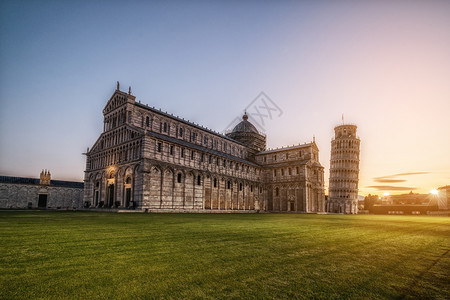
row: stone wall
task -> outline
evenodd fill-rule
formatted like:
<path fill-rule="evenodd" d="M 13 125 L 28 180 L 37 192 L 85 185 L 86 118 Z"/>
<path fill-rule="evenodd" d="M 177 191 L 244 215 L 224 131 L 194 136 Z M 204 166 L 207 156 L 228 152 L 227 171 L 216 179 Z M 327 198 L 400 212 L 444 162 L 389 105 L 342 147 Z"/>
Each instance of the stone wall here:
<path fill-rule="evenodd" d="M 5 209 L 15 209 L 38 208 L 39 195 L 46 195 L 46 206 L 41 208 L 65 209 L 80 208 L 83 206 L 83 189 L 77 188 L 57 187 L 36 185 L 20 184 L 0 183 L 0 208 Z"/>

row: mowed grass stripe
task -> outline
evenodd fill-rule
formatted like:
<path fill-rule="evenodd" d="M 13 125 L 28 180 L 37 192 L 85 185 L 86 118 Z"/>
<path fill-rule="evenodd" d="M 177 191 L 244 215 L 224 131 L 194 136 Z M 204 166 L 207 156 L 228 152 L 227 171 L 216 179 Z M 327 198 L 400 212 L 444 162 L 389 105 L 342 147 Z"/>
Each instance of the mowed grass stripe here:
<path fill-rule="evenodd" d="M 450 294 L 449 285 L 450 258 L 447 251 L 450 247 L 450 220 L 444 217 L 343 215 L 271 214 L 126 214 L 79 212 L 26 211 L 21 212 L 1 211 L 0 218 L 1 257 L 0 262 L 0 298 L 9 299 L 40 298 L 227 298 L 392 298 L 398 297 L 448 299 Z"/>

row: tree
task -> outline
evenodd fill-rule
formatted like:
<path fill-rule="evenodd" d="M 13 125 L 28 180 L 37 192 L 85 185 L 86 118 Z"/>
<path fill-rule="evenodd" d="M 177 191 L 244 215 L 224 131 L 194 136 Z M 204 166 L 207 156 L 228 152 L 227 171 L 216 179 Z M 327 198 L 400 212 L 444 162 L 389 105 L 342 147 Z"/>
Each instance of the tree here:
<path fill-rule="evenodd" d="M 364 209 L 367 210 L 371 210 L 373 206 L 378 199 L 379 198 L 378 195 L 372 195 L 370 194 L 364 198 Z"/>

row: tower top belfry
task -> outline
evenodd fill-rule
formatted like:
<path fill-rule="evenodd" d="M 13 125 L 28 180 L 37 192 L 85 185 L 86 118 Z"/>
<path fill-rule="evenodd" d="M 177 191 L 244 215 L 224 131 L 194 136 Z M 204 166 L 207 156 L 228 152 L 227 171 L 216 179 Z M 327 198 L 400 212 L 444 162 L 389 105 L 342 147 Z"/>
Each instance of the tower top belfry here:
<path fill-rule="evenodd" d="M 357 126 L 353 124 L 341 124 L 343 125 L 339 125 L 334 128 L 335 134 L 335 139 L 352 138 L 357 138 L 356 134 L 357 128 Z"/>

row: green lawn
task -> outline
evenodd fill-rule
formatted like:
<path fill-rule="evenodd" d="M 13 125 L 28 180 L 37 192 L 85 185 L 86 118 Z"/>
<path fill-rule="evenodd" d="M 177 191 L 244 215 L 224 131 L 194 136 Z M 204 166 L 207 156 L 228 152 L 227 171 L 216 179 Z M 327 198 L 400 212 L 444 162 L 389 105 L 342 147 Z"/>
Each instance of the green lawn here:
<path fill-rule="evenodd" d="M 268 214 L 161 214 L 29 211 L 0 211 L 0 299 L 59 298 L 231 298 L 370 298 L 425 298 L 450 299 L 450 217 L 343 215 Z"/>

